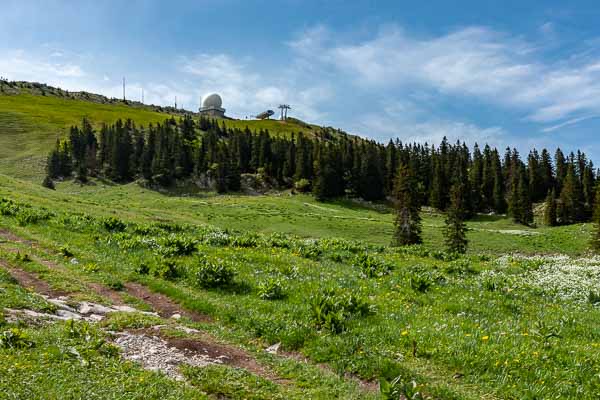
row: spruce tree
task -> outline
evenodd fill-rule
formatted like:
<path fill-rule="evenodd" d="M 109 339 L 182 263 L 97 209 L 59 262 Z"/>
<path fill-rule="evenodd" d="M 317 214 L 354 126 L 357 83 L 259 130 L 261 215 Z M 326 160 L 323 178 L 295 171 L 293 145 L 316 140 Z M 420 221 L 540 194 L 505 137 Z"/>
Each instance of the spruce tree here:
<path fill-rule="evenodd" d="M 518 193 L 519 205 L 521 215 L 521 219 L 519 222 L 525 225 L 529 225 L 533 223 L 533 211 L 531 198 L 529 192 L 529 186 L 527 181 L 525 177 L 525 172 L 523 167 L 519 175 Z"/>
<path fill-rule="evenodd" d="M 595 197 L 596 201 L 594 205 L 594 209 L 592 219 L 595 225 L 595 229 L 592 236 L 591 241 L 591 247 L 598 253 L 600 253 L 600 184 L 596 184 L 596 190 Z"/>
<path fill-rule="evenodd" d="M 584 204 L 583 193 L 580 182 L 575 173 L 575 166 L 573 162 L 568 162 L 566 175 L 563 181 L 562 188 L 560 195 L 560 203 L 558 211 L 558 216 L 561 224 L 571 224 L 581 222 L 584 217 Z"/>
<path fill-rule="evenodd" d="M 452 186 L 450 193 L 450 204 L 446 213 L 446 217 L 444 230 L 445 244 L 448 252 L 463 254 L 466 252 L 468 243 L 466 236 L 466 231 L 467 229 L 464 221 L 466 213 L 465 208 L 464 190 L 462 186 L 458 184 Z"/>
<path fill-rule="evenodd" d="M 557 213 L 556 198 L 555 189 L 551 189 L 548 193 L 545 204 L 544 221 L 545 225 L 550 226 L 557 226 Z"/>
<path fill-rule="evenodd" d="M 399 168 L 395 179 L 393 193 L 395 213 L 395 230 L 392 245 L 399 246 L 422 243 L 421 232 L 422 229 L 421 224 L 419 194 L 417 191 L 414 174 L 408 166 L 401 164 Z"/>

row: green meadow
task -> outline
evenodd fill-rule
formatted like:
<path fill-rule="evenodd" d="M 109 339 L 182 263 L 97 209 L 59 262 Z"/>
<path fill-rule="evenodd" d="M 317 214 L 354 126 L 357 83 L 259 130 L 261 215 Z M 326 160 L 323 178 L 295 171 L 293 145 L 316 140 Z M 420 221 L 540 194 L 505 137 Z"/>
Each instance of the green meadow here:
<path fill-rule="evenodd" d="M 442 232 L 445 215 L 433 210 L 423 210 L 423 245 L 400 248 L 389 247 L 393 230 L 393 211 L 385 204 L 344 199 L 319 203 L 311 196 L 282 191 L 258 196 L 177 190 L 159 192 L 135 184 L 118 185 L 93 178 L 86 186 L 71 181 L 57 182 L 55 191 L 40 186 L 43 158 L 58 136 L 85 116 L 95 124 L 128 117 L 141 124 L 162 121 L 166 115 L 117 105 L 103 105 L 42 96 L 0 96 L 0 388 L 7 398 L 226 399 L 405 399 L 596 399 L 600 389 L 600 282 L 600 260 L 589 252 L 590 223 L 558 227 L 516 225 L 507 216 L 479 215 L 468 222 L 469 251 L 463 257 L 445 253 Z M 182 382 L 121 357 L 111 332 L 142 331 L 157 325 L 166 326 L 168 337 L 198 339 L 180 327 L 195 329 L 221 344 L 245 350 L 255 369 L 226 364 L 203 367 L 181 366 Z M 153 310 L 152 305 L 125 290 L 135 284 L 166 298 L 185 311 L 206 317 L 202 320 L 149 317 L 145 314 L 113 315 L 99 323 L 8 321 L 8 309 L 23 309 L 52 314 L 58 312 L 51 302 L 10 277 L 15 270 L 24 271 L 74 301 L 112 302 L 106 293 L 115 293 L 140 310 Z M 254 126 L 272 131 L 283 125 L 278 121 L 260 121 Z M 264 350 L 277 345 L 276 355 Z M 99 294 L 89 288 L 105 288 Z"/>

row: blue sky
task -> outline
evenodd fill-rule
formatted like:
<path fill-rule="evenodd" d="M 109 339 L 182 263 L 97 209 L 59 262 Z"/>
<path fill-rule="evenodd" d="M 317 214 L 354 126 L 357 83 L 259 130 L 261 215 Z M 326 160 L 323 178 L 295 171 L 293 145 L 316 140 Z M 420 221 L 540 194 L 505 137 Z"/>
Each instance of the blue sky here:
<path fill-rule="evenodd" d="M 229 115 L 244 118 L 284 102 L 293 106 L 289 114 L 311 122 L 333 126 L 382 141 L 398 137 L 404 141 L 439 142 L 444 135 L 453 141 L 486 142 L 500 147 L 517 146 L 523 151 L 533 146 L 571 150 L 581 148 L 596 159 L 600 156 L 600 26 L 600 5 L 593 1 L 416 1 L 310 1 L 306 0 L 256 1 L 205 0 L 189 1 L 3 1 L 0 17 L 0 76 L 13 80 L 36 80 L 72 90 L 85 90 L 120 97 L 122 76 L 127 76 L 128 98 L 139 99 L 143 87 L 147 103 L 172 104 L 176 95 L 183 107 L 196 110 L 202 95 L 215 91 L 221 93 Z"/>

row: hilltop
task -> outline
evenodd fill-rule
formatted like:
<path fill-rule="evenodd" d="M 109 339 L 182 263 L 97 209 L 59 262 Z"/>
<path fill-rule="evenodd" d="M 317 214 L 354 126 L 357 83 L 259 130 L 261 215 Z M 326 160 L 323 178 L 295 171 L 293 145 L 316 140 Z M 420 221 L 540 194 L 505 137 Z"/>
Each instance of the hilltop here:
<path fill-rule="evenodd" d="M 87 118 L 96 129 L 103 123 L 112 124 L 118 119 L 130 119 L 139 125 L 146 126 L 163 122 L 166 118 L 197 114 L 185 110 L 144 104 L 134 101 L 125 101 L 82 91 L 72 92 L 39 83 L 23 82 L 9 82 L 0 80 L 0 172 L 15 177 L 37 181 L 42 179 L 44 172 L 44 165 L 49 149 L 53 147 L 57 139 L 65 136 L 70 127 L 81 123 L 82 118 Z M 229 118 L 221 120 L 230 128 L 249 129 L 253 131 L 267 130 L 274 136 L 287 136 L 301 132 L 311 135 L 322 130 L 335 133 L 335 129 L 322 127 L 291 118 L 284 122 L 277 120 L 238 120 Z"/>

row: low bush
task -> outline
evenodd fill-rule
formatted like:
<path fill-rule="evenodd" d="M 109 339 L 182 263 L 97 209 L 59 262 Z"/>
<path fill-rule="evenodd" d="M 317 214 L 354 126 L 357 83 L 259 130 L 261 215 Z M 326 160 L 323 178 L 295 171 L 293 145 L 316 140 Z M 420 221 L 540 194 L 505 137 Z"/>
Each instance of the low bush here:
<path fill-rule="evenodd" d="M 30 257 L 27 253 L 23 253 L 17 252 L 14 256 L 15 261 L 20 262 L 26 263 L 32 261 Z"/>
<path fill-rule="evenodd" d="M 309 180 L 305 179 L 300 179 L 294 183 L 294 187 L 298 192 L 303 193 L 307 193 L 311 191 L 311 184 Z"/>
<path fill-rule="evenodd" d="M 175 261 L 167 259 L 162 259 L 151 268 L 152 275 L 156 277 L 168 280 L 173 280 L 179 278 L 181 275 L 178 267 Z"/>
<path fill-rule="evenodd" d="M 229 245 L 236 247 L 249 248 L 258 246 L 260 242 L 260 238 L 257 234 L 253 233 L 243 233 L 245 234 L 234 236 L 231 241 Z"/>
<path fill-rule="evenodd" d="M 68 258 L 75 256 L 73 255 L 75 254 L 66 247 L 67 246 L 62 246 L 59 248 L 59 252 L 63 257 Z"/>
<path fill-rule="evenodd" d="M 159 246 L 159 253 L 164 256 L 170 257 L 171 256 L 185 256 L 191 254 L 197 250 L 197 241 L 194 239 L 185 235 L 172 233 L 165 237 L 160 238 L 158 242 Z"/>
<path fill-rule="evenodd" d="M 362 296 L 329 288 L 320 291 L 311 297 L 310 302 L 311 318 L 313 323 L 318 330 L 326 330 L 335 333 L 340 333 L 346 330 L 348 321 L 352 318 L 364 316 L 375 313 L 375 308 Z"/>
<path fill-rule="evenodd" d="M 0 334 L 0 348 L 6 348 L 17 349 L 30 348 L 35 346 L 34 341 L 30 340 L 27 334 L 21 330 L 17 328 L 12 328 L 1 333 Z"/>
<path fill-rule="evenodd" d="M 282 282 L 278 279 L 274 278 L 269 278 L 259 283 L 258 288 L 258 294 L 261 299 L 266 300 L 275 300 L 284 298 L 285 296 L 284 290 Z"/>
<path fill-rule="evenodd" d="M 364 253 L 357 256 L 354 261 L 354 265 L 360 269 L 362 275 L 367 278 L 381 277 L 388 274 L 391 270 L 391 266 L 381 260 L 375 258 L 366 253 Z"/>
<path fill-rule="evenodd" d="M 140 263 L 135 267 L 134 271 L 139 274 L 142 275 L 148 275 L 150 272 L 150 267 L 145 263 Z"/>
<path fill-rule="evenodd" d="M 118 291 L 122 291 L 125 287 L 122 281 L 115 278 L 108 278 L 105 282 L 106 286 L 113 290 Z"/>
<path fill-rule="evenodd" d="M 230 266 L 221 261 L 214 262 L 202 259 L 199 263 L 195 270 L 193 278 L 197 285 L 204 288 L 215 288 L 230 285 L 233 281 L 236 274 L 235 270 Z"/>
<path fill-rule="evenodd" d="M 435 283 L 435 279 L 430 272 L 422 271 L 414 271 L 409 274 L 409 283 L 412 289 L 415 291 L 423 293 L 428 291 Z"/>
<path fill-rule="evenodd" d="M 322 254 L 322 250 L 315 244 L 303 243 L 297 246 L 297 254 L 302 257 L 307 259 L 318 260 Z"/>
<path fill-rule="evenodd" d="M 106 217 L 101 220 L 101 224 L 103 228 L 111 232 L 122 232 L 126 229 L 127 225 L 127 224 L 122 221 L 121 220 L 114 217 Z"/>

